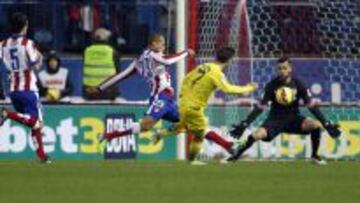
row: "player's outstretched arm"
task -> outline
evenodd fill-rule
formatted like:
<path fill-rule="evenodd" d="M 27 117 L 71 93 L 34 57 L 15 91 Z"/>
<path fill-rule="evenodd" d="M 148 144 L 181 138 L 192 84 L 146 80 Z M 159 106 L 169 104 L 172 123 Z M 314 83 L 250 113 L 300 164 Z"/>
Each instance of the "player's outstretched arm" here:
<path fill-rule="evenodd" d="M 341 135 L 341 131 L 339 129 L 339 124 L 335 123 L 333 123 L 330 121 L 326 119 L 324 115 L 316 105 L 311 103 L 312 104 L 307 105 L 310 112 L 321 122 L 323 126 L 331 137 L 333 138 L 337 138 Z"/>
<path fill-rule="evenodd" d="M 111 77 L 106 80 L 101 84 L 97 87 L 91 87 L 86 89 L 86 91 L 90 94 L 98 94 L 108 88 L 125 79 L 136 73 L 136 69 L 137 59 L 135 59 L 125 70 Z"/>
<path fill-rule="evenodd" d="M 158 62 L 165 65 L 170 65 L 175 63 L 183 59 L 187 56 L 189 55 L 193 57 L 194 55 L 195 57 L 195 52 L 191 49 L 189 49 L 175 54 L 169 55 L 162 55 L 158 53 L 152 52 L 151 53 L 152 57 Z"/>
<path fill-rule="evenodd" d="M 258 86 L 256 83 L 250 83 L 244 86 L 238 86 L 230 84 L 227 80 L 225 76 L 222 72 L 218 72 L 220 73 L 215 73 L 211 76 L 216 86 L 221 90 L 226 93 L 233 94 L 243 94 L 250 93 L 256 90 Z"/>

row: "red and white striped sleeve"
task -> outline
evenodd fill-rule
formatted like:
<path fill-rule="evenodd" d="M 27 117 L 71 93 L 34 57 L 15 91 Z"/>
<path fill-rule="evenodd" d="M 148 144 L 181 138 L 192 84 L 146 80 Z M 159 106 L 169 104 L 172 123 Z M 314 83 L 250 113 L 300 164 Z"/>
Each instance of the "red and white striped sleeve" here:
<path fill-rule="evenodd" d="M 30 66 L 34 66 L 42 62 L 42 56 L 39 51 L 35 48 L 35 45 L 33 41 L 25 38 L 22 40 L 22 44 L 25 46 L 26 50 L 26 53 L 29 59 Z"/>
<path fill-rule="evenodd" d="M 171 55 L 166 55 L 164 56 L 157 52 L 151 52 L 150 54 L 153 59 L 158 62 L 165 65 L 170 65 L 175 63 L 185 58 L 189 54 L 188 51 L 184 51 Z"/>
<path fill-rule="evenodd" d="M 106 80 L 99 86 L 99 90 L 102 91 L 110 87 L 120 81 L 130 76 L 135 73 L 136 73 L 137 70 L 136 69 L 137 60 L 135 59 L 125 70 L 111 77 Z"/>

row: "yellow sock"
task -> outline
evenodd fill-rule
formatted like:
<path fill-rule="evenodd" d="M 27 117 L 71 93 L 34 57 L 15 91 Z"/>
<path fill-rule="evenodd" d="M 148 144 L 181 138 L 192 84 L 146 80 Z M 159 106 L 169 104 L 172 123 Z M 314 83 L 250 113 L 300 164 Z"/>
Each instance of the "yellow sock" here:
<path fill-rule="evenodd" d="M 189 160 L 192 161 L 197 157 L 200 152 L 202 144 L 202 141 L 193 140 L 190 145 L 190 149 Z"/>

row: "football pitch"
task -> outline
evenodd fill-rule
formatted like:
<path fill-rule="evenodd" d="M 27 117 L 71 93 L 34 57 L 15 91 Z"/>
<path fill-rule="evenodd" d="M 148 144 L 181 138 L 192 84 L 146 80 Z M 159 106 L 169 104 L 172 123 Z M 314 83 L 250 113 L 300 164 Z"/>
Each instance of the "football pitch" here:
<path fill-rule="evenodd" d="M 49 165 L 42 165 L 32 161 L 0 161 L 0 203 L 34 202 L 39 203 L 96 202 L 162 202 L 166 203 L 177 202 L 195 202 L 199 203 L 218 202 L 245 202 L 297 202 L 302 203 L 317 202 L 339 202 L 343 203 L 360 202 L 360 163 L 354 162 L 331 162 L 325 166 L 318 166 L 304 161 L 282 162 L 240 162 L 229 165 L 221 165 L 213 162 L 206 166 L 193 166 L 181 161 L 57 161 Z"/>

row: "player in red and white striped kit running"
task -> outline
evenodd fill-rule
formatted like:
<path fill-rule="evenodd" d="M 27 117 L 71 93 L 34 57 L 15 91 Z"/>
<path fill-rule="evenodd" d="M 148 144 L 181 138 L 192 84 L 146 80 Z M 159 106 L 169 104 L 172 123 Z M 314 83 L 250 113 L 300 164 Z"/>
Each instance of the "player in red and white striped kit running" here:
<path fill-rule="evenodd" d="M 153 138 L 154 143 L 158 142 L 164 136 L 177 132 L 177 126 L 175 123 L 179 122 L 179 114 L 173 89 L 171 85 L 171 79 L 168 70 L 168 66 L 177 62 L 189 55 L 194 56 L 195 52 L 190 49 L 171 55 L 164 55 L 163 53 L 165 46 L 165 38 L 160 34 L 154 34 L 149 39 L 148 49 L 145 50 L 140 57 L 132 62 L 127 69 L 116 75 L 103 83 L 98 88 L 90 89 L 91 92 L 96 93 L 103 90 L 135 73 L 139 74 L 148 81 L 152 89 L 149 101 L 149 107 L 145 117 L 139 122 L 135 122 L 131 124 L 130 128 L 119 131 L 106 132 L 101 136 L 100 141 L 107 140 L 109 141 L 114 138 L 132 134 L 136 134 L 150 130 L 161 119 L 168 121 L 174 124 L 172 127 L 163 129 L 158 129 Z M 229 152 L 238 147 L 237 144 L 226 140 L 212 130 L 204 137 L 218 144 Z"/>
<path fill-rule="evenodd" d="M 176 104 L 174 90 L 171 84 L 171 78 L 168 70 L 169 66 L 183 59 L 189 55 L 194 56 L 195 52 L 190 49 L 171 55 L 164 55 L 165 43 L 164 35 L 158 34 L 153 34 L 149 39 L 149 44 L 147 49 L 143 52 L 141 56 L 132 62 L 127 69 L 116 75 L 110 78 L 99 86 L 98 88 L 90 89 L 89 92 L 98 93 L 133 74 L 137 73 L 143 77 L 149 84 L 151 88 L 151 95 L 149 101 L 149 107 L 145 117 L 143 118 L 141 122 L 134 122 L 129 129 L 122 131 L 106 132 L 100 140 L 110 140 L 117 137 L 148 131 L 161 119 L 163 119 L 175 123 L 179 121 L 179 115 Z"/>
<path fill-rule="evenodd" d="M 28 21 L 26 16 L 21 13 L 14 13 L 11 17 L 11 23 L 12 35 L 8 38 L 2 41 L 0 45 L 0 57 L 10 74 L 10 98 L 13 106 L 16 111 L 15 113 L 4 108 L 1 110 L 0 121 L 0 127 L 7 118 L 18 122 L 32 129 L 32 136 L 37 155 L 41 162 L 45 163 L 49 163 L 50 161 L 44 151 L 41 132 L 43 125 L 43 118 L 41 110 L 41 105 L 39 101 L 38 90 L 36 84 L 37 80 L 33 70 L 40 67 L 42 63 L 42 56 L 34 46 L 34 42 L 25 36 L 28 29 Z"/>

